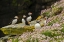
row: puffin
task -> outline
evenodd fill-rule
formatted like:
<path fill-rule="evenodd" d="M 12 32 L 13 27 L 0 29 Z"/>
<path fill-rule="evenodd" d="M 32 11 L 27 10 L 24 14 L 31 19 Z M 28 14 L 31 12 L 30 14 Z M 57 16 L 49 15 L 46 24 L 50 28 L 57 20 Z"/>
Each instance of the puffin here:
<path fill-rule="evenodd" d="M 11 24 L 12 25 L 16 24 L 18 20 L 18 16 L 15 16 Z"/>
<path fill-rule="evenodd" d="M 23 25 L 26 25 L 26 16 L 24 14 L 22 20 Z"/>
<path fill-rule="evenodd" d="M 31 22 L 32 18 L 31 14 L 32 16 L 32 13 L 30 12 L 27 14 L 29 15 L 26 20 L 28 23 L 29 24 Z"/>
<path fill-rule="evenodd" d="M 39 22 L 41 21 L 36 21 L 35 28 L 36 29 L 42 28 L 41 27 L 41 26 Z"/>

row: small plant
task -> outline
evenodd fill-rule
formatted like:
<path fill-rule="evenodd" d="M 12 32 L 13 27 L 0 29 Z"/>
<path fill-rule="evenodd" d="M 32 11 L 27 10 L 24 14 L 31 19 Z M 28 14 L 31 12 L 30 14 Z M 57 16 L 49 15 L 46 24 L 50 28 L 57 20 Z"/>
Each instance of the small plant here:
<path fill-rule="evenodd" d="M 53 20 L 47 24 L 49 25 L 47 26 L 54 25 L 52 24 L 58 22 L 56 20 Z"/>
<path fill-rule="evenodd" d="M 44 32 L 41 34 L 45 34 L 43 35 L 51 37 L 57 36 L 61 35 L 60 34 L 56 32 L 55 34 L 55 31 L 48 31 L 48 30 Z M 54 32 L 54 33 L 53 34 L 53 32 Z"/>
<path fill-rule="evenodd" d="M 31 42 L 31 40 L 29 39 L 27 39 L 26 42 Z"/>
<path fill-rule="evenodd" d="M 43 15 L 45 17 L 50 17 L 50 13 L 49 15 L 50 12 L 44 12 Z"/>
<path fill-rule="evenodd" d="M 15 42 L 18 42 L 18 38 L 16 38 Z"/>
<path fill-rule="evenodd" d="M 46 31 L 41 34 L 44 34 L 46 36 L 52 37 L 52 32 L 47 30 L 48 31 Z"/>
<path fill-rule="evenodd" d="M 61 30 L 61 32 L 63 32 L 64 34 L 64 23 L 63 25 L 62 23 L 61 27 L 63 27 Z"/>
<path fill-rule="evenodd" d="M 13 37 L 12 42 L 18 42 L 19 41 L 18 38 L 14 38 Z"/>
<path fill-rule="evenodd" d="M 60 21 L 60 19 L 58 17 L 56 18 L 52 20 L 50 20 L 52 21 L 48 23 L 48 26 L 53 25 L 55 23 Z"/>
<path fill-rule="evenodd" d="M 53 25 L 53 22 L 50 22 L 49 21 L 48 26 Z"/>
<path fill-rule="evenodd" d="M 60 26 L 64 28 L 64 24 L 63 24 Z"/>
<path fill-rule="evenodd" d="M 64 33 L 64 28 L 62 28 L 61 31 L 62 32 Z"/>
<path fill-rule="evenodd" d="M 12 39 L 12 42 L 14 42 L 14 39 Z"/>
<path fill-rule="evenodd" d="M 61 7 L 57 8 L 59 7 L 55 7 L 53 8 L 52 9 L 52 14 L 58 15 L 56 14 L 62 13 L 60 12 L 64 9 Z"/>
<path fill-rule="evenodd" d="M 29 38 L 25 41 L 28 42 L 39 42 L 38 38 Z M 31 39 L 32 39 L 32 40 L 31 41 Z"/>
<path fill-rule="evenodd" d="M 58 31 L 58 29 L 54 29 L 53 31 Z"/>
<path fill-rule="evenodd" d="M 39 42 L 38 38 L 36 38 L 36 42 Z"/>

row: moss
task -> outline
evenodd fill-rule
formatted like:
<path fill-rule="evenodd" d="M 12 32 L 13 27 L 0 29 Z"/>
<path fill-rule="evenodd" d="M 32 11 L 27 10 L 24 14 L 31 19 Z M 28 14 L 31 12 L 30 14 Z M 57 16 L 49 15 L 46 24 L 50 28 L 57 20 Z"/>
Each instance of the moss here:
<path fill-rule="evenodd" d="M 22 34 L 23 32 L 30 31 L 31 31 L 32 33 L 33 29 L 27 28 L 1 28 L 1 30 L 2 30 L 4 34 L 12 34 L 10 35 Z"/>
<path fill-rule="evenodd" d="M 38 16 L 36 20 L 38 20 L 42 18 L 42 16 Z"/>

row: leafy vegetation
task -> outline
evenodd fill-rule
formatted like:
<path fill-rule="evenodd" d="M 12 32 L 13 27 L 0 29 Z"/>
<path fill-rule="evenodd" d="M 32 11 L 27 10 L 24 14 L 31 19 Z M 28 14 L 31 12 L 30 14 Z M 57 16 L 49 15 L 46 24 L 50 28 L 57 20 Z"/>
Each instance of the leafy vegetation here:
<path fill-rule="evenodd" d="M 64 28 L 62 28 L 61 31 L 62 32 L 64 33 Z"/>
<path fill-rule="evenodd" d="M 52 25 L 57 22 L 60 22 L 61 21 L 61 17 L 59 20 L 59 17 L 55 17 L 55 19 L 51 20 L 48 24 L 48 26 Z"/>
<path fill-rule="evenodd" d="M 44 12 L 43 14 L 44 18 L 46 15 L 46 17 L 50 17 L 50 13 L 49 15 L 50 12 Z"/>
<path fill-rule="evenodd" d="M 26 42 L 39 42 L 38 38 L 33 38 L 33 39 L 32 38 L 31 39 L 27 39 Z M 31 39 L 32 39 L 32 40 Z"/>
<path fill-rule="evenodd" d="M 64 23 L 60 26 L 64 28 Z"/>
<path fill-rule="evenodd" d="M 61 32 L 63 32 L 64 34 L 64 23 L 60 26 L 62 27 Z"/>
<path fill-rule="evenodd" d="M 61 35 L 55 31 L 50 31 L 48 30 L 42 33 L 43 34 L 46 36 L 52 37 Z"/>
<path fill-rule="evenodd" d="M 52 10 L 52 15 L 56 15 L 60 13 L 62 13 L 60 12 L 64 9 L 61 7 L 57 8 L 59 7 L 53 7 Z"/>

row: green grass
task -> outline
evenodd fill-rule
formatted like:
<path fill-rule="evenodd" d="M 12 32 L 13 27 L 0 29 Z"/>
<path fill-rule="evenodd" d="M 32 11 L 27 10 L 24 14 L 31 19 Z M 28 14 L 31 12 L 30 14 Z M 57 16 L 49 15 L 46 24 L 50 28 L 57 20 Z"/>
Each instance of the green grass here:
<path fill-rule="evenodd" d="M 39 42 L 39 39 L 37 38 L 29 38 L 25 41 L 28 42 Z M 31 39 L 32 39 L 32 40 L 31 41 Z"/>
<path fill-rule="evenodd" d="M 62 32 L 64 33 L 64 28 L 62 28 L 61 31 Z"/>
<path fill-rule="evenodd" d="M 57 22 L 60 22 L 61 18 L 60 20 L 57 16 L 55 19 L 51 20 L 52 21 L 48 23 L 48 26 L 52 25 Z"/>
<path fill-rule="evenodd" d="M 62 23 L 61 27 L 63 27 L 61 30 L 61 32 L 63 32 L 64 34 L 64 23 L 63 25 Z"/>
<path fill-rule="evenodd" d="M 43 14 L 44 18 L 46 15 L 46 17 L 50 17 L 50 13 L 49 15 L 50 12 L 44 12 Z"/>
<path fill-rule="evenodd" d="M 47 31 L 41 33 L 44 34 L 46 36 L 52 37 L 57 36 L 59 36 L 61 34 L 56 32 L 58 31 L 51 31 L 47 30 Z M 54 32 L 54 33 L 53 34 L 53 32 Z"/>

